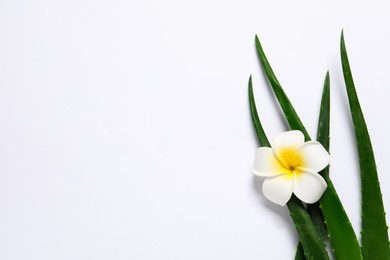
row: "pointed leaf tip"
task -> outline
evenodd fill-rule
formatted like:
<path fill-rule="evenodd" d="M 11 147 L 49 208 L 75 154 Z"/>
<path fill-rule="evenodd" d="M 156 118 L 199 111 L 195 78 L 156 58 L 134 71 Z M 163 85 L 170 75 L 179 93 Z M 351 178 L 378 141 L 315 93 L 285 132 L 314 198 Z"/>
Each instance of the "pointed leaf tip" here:
<path fill-rule="evenodd" d="M 370 137 L 357 94 L 352 75 L 344 40 L 342 33 L 340 46 L 341 48 L 341 58 L 345 84 L 348 97 L 350 110 L 354 126 L 356 142 L 359 157 L 361 184 L 362 214 L 361 234 L 362 240 L 362 253 L 364 259 L 390 259 L 390 253 L 388 241 L 388 234 L 382 196 Z"/>

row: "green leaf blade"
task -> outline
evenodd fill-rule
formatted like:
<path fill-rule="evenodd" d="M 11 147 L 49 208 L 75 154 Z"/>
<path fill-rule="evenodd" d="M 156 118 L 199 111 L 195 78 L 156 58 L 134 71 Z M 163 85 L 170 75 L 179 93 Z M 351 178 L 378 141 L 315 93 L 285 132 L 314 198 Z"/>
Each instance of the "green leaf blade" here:
<path fill-rule="evenodd" d="M 342 241 L 342 243 L 338 243 L 335 249 L 334 247 L 336 256 L 340 256 L 336 259 L 349 260 L 354 259 L 361 259 L 361 253 L 356 236 L 348 218 L 331 181 L 330 180 L 327 169 L 323 170 L 324 179 L 327 181 L 328 187 L 320 201 L 321 208 L 325 218 L 332 241 L 336 238 L 336 241 Z M 301 130 L 304 133 L 306 141 L 311 139 L 287 96 L 278 81 L 267 59 L 257 36 L 256 37 L 256 45 L 258 54 L 265 73 L 276 97 L 286 117 L 291 129 Z M 321 138 L 326 143 L 326 138 L 329 138 L 329 134 L 324 133 Z M 325 85 L 329 83 L 329 79 L 325 81 Z M 325 205 L 323 208 L 323 202 Z"/>
<path fill-rule="evenodd" d="M 294 259 L 295 260 L 306 260 L 306 258 L 304 254 L 303 248 L 301 243 L 298 243 L 296 253 Z"/>
<path fill-rule="evenodd" d="M 388 241 L 388 234 L 382 197 L 375 161 L 374 155 L 368 131 L 353 80 L 345 44 L 343 32 L 341 36 L 340 47 L 342 64 L 345 83 L 352 117 L 354 126 L 359 159 L 361 183 L 362 205 L 362 253 L 364 259 L 390 259 L 390 253 Z"/>
<path fill-rule="evenodd" d="M 292 130 L 299 130 L 304 134 L 306 142 L 310 140 L 309 135 L 301 121 L 292 105 L 280 84 L 277 79 L 267 59 L 263 50 L 260 42 L 257 36 L 255 38 L 257 52 L 261 61 L 264 71 L 271 86 L 275 94 L 275 95 L 279 102 L 285 115 L 286 119 Z"/>
<path fill-rule="evenodd" d="M 328 187 L 320 201 L 320 206 L 324 215 L 331 240 L 333 246 L 336 259 L 362 259 L 360 248 L 356 235 L 339 198 L 329 176 L 329 169 L 328 167 L 320 173 L 324 178 L 328 185 Z M 329 153 L 330 147 L 330 86 L 329 73 L 327 73 L 324 84 L 320 110 L 320 114 L 318 122 L 317 139 Z"/>
<path fill-rule="evenodd" d="M 252 78 L 250 75 L 248 86 L 249 101 L 251 116 L 253 124 L 255 128 L 256 133 L 261 146 L 270 147 L 270 144 L 259 119 L 255 102 L 254 98 L 252 82 Z"/>
<path fill-rule="evenodd" d="M 294 223 L 302 245 L 304 249 L 304 253 L 307 259 L 318 260 L 329 259 L 325 246 L 318 233 L 316 228 L 313 223 L 302 202 L 298 200 L 294 195 L 287 204 L 289 211 Z M 260 119 L 259 119 L 257 111 L 253 93 L 253 89 L 251 77 L 250 76 L 248 87 L 249 101 L 252 119 L 256 132 L 259 141 L 262 146 L 270 147 L 270 144 L 263 129 Z"/>
<path fill-rule="evenodd" d="M 287 204 L 292 218 L 294 222 L 306 259 L 313 260 L 330 259 L 326 249 L 324 241 L 321 238 L 316 227 L 313 223 L 309 215 L 301 201 L 293 195 Z"/>
<path fill-rule="evenodd" d="M 317 141 L 321 143 L 325 149 L 329 152 L 330 148 L 330 79 L 329 72 L 327 72 L 326 75 L 324 83 L 321 101 L 320 109 L 320 113 L 318 122 L 317 133 Z"/>

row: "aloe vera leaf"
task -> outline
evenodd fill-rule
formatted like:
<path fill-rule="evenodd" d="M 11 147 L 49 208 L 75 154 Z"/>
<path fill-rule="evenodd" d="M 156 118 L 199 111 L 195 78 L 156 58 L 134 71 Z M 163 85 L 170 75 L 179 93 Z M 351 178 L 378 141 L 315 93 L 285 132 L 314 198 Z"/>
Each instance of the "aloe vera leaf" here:
<path fill-rule="evenodd" d="M 330 103 L 329 72 L 327 72 L 324 84 L 320 108 L 319 125 L 317 133 L 317 140 L 323 145 L 325 149 L 329 152 L 329 135 Z M 328 233 L 327 231 L 323 214 L 318 201 L 316 203 L 307 205 L 307 210 L 313 221 L 322 239 L 325 240 Z M 297 247 L 295 259 L 296 260 L 302 259 L 303 249 L 300 244 Z"/>
<path fill-rule="evenodd" d="M 329 153 L 329 121 L 330 103 L 329 72 L 326 73 L 325 81 L 322 93 L 321 106 L 320 110 L 319 123 L 322 127 L 318 127 L 317 136 L 317 141 L 319 141 L 319 138 L 321 139 L 320 142 Z M 315 202 L 317 203 L 307 205 L 307 211 L 316 227 L 318 232 L 323 240 L 326 240 L 328 235 L 328 231 L 326 227 L 324 216 L 320 207 L 320 202 Z M 297 255 L 299 257 L 300 252 L 299 251 L 299 245 L 298 247 L 295 259 L 297 259 Z M 320 137 L 324 136 L 326 138 L 321 138 Z"/>
<path fill-rule="evenodd" d="M 316 227 L 312 221 L 310 216 L 301 201 L 293 195 L 287 204 L 291 216 L 293 220 L 300 240 L 300 244 L 302 245 L 304 253 L 306 259 L 311 260 L 329 259 L 328 253 L 327 253 L 324 242 L 320 236 L 318 232 Z"/>
<path fill-rule="evenodd" d="M 390 253 L 388 241 L 388 234 L 382 197 L 375 161 L 374 155 L 368 131 L 352 77 L 351 71 L 346 49 L 343 32 L 342 34 L 340 44 L 341 58 L 345 83 L 352 117 L 354 125 L 360 168 L 362 203 L 362 229 L 361 233 L 362 239 L 362 250 L 363 258 L 368 260 L 375 259 L 390 259 Z"/>
<path fill-rule="evenodd" d="M 307 210 L 312 220 L 316 227 L 319 234 L 323 241 L 326 241 L 328 236 L 328 234 L 326 226 L 325 221 L 319 202 L 315 202 L 317 203 L 309 204 L 307 206 Z"/>
<path fill-rule="evenodd" d="M 259 143 L 260 141 L 260 146 L 270 147 L 271 146 L 265 133 L 261 123 L 259 119 L 255 102 L 254 98 L 252 82 L 252 78 L 250 75 L 248 86 L 249 101 L 251 114 L 253 125 L 254 123 L 255 130 L 258 137 Z"/>
<path fill-rule="evenodd" d="M 302 202 L 293 195 L 287 204 L 289 210 L 297 231 L 299 238 L 304 249 L 304 253 L 307 259 L 319 260 L 324 259 L 329 259 L 328 255 L 323 242 L 321 239 Z M 253 92 L 252 81 L 250 77 L 248 85 L 249 93 L 249 100 L 251 111 L 252 120 L 256 130 L 257 136 L 261 144 L 265 146 L 270 147 L 270 145 L 258 116 L 255 102 L 253 96 Z"/>
<path fill-rule="evenodd" d="M 330 142 L 329 143 L 330 137 L 330 82 L 329 71 L 327 71 L 325 78 L 322 95 L 320 108 L 320 112 L 318 121 L 317 134 L 317 141 L 321 143 L 325 149 L 329 152 Z M 308 206 L 308 211 L 314 211 L 321 210 L 315 214 L 317 218 L 317 222 L 324 221 L 324 217 L 322 211 L 319 207 L 320 206 L 318 202 Z M 318 225 L 319 231 L 321 235 L 325 236 L 328 234 L 325 223 L 322 225 Z M 319 174 L 323 175 L 322 173 Z"/>
<path fill-rule="evenodd" d="M 320 138 L 322 144 L 327 151 L 329 151 L 329 120 L 330 104 L 329 99 L 330 101 L 329 82 L 329 74 L 327 72 L 324 85 L 323 90 L 319 120 L 319 124 L 322 127 L 318 127 L 317 140 Z M 328 233 L 327 231 L 323 214 L 318 201 L 316 203 L 307 205 L 307 210 L 321 237 L 324 241 L 326 240 Z M 299 243 L 296 253 L 295 260 L 302 259 L 303 249 Z M 322 138 L 323 135 L 326 138 Z"/>
<path fill-rule="evenodd" d="M 328 168 L 321 172 L 328 185 L 328 187 L 320 201 L 320 205 L 323 212 L 330 237 L 332 241 L 336 240 L 337 243 L 333 242 L 334 250 L 337 259 L 361 259 L 361 254 L 359 245 L 356 236 L 346 213 L 331 181 L 328 172 Z M 291 103 L 278 81 L 267 59 L 257 36 L 256 37 L 256 44 L 258 55 L 259 57 L 266 75 L 283 111 L 291 129 L 296 129 L 303 132 L 306 140 L 310 140 L 310 136 L 309 136 Z"/>
<path fill-rule="evenodd" d="M 325 149 L 329 152 L 330 144 L 330 79 L 329 72 L 327 72 L 326 75 L 323 89 L 320 109 L 320 113 L 318 122 L 317 133 L 317 141 L 321 143 Z"/>
<path fill-rule="evenodd" d="M 295 256 L 294 259 L 295 260 L 306 260 L 306 257 L 305 257 L 303 248 L 301 243 L 298 243 Z"/>
<path fill-rule="evenodd" d="M 336 258 L 337 259 L 362 259 L 361 252 L 358 241 L 346 213 L 331 181 L 329 174 L 329 169 L 328 167 L 320 173 L 324 178 L 329 186 L 320 200 L 320 206 L 324 215 Z M 330 123 L 330 92 L 329 73 L 327 73 L 325 80 L 321 103 L 320 114 L 318 124 L 317 139 L 329 153 Z"/>
<path fill-rule="evenodd" d="M 309 135 L 301 121 L 292 105 L 280 84 L 277 79 L 266 57 L 259 40 L 256 34 L 255 40 L 257 52 L 259 56 L 261 63 L 266 74 L 268 80 L 283 111 L 289 111 L 289 113 L 284 113 L 287 121 L 290 126 L 291 130 L 300 130 L 304 135 L 306 141 L 310 140 Z"/>

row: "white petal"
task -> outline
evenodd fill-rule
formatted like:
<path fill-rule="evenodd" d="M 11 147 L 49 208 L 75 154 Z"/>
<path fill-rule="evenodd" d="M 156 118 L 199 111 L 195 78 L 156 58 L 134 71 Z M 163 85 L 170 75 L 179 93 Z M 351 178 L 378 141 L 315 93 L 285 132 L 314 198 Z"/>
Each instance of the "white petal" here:
<path fill-rule="evenodd" d="M 274 155 L 273 151 L 271 148 L 267 147 L 262 147 L 257 149 L 255 158 L 255 162 L 253 172 L 255 175 L 262 176 L 275 176 L 283 174 L 289 173 L 289 171 L 281 166 L 281 165 Z"/>
<path fill-rule="evenodd" d="M 318 142 L 314 141 L 310 141 L 305 143 L 299 147 L 293 160 L 293 162 L 304 168 L 312 169 L 314 172 L 319 172 L 325 168 L 329 164 L 330 156 L 323 146 Z M 297 160 L 302 162 L 295 162 Z"/>
<path fill-rule="evenodd" d="M 304 142 L 304 136 L 302 132 L 297 130 L 293 130 L 291 131 L 283 132 L 278 134 L 275 138 L 274 140 L 274 144 L 273 148 L 286 147 L 296 147 L 302 145 Z"/>
<path fill-rule="evenodd" d="M 294 177 L 294 188 L 293 192 L 298 198 L 304 202 L 309 203 L 313 203 L 317 202 L 325 191 L 327 187 L 326 183 L 322 176 L 315 172 L 305 169 L 298 169 L 300 170 Z"/>
<path fill-rule="evenodd" d="M 263 192 L 266 198 L 273 202 L 282 206 L 283 206 L 287 203 L 290 198 L 292 194 L 293 188 L 293 178 L 289 177 L 284 176 L 286 175 L 283 175 L 274 177 L 267 178 L 265 179 L 263 185 Z"/>
<path fill-rule="evenodd" d="M 290 164 L 291 158 L 294 154 L 295 150 L 300 146 L 304 144 L 304 136 L 301 131 L 296 130 L 292 130 L 294 131 L 283 132 L 277 135 L 274 141 L 273 148 L 274 151 L 276 156 L 281 162 L 283 164 L 288 168 Z M 289 152 L 285 151 L 289 150 Z"/>

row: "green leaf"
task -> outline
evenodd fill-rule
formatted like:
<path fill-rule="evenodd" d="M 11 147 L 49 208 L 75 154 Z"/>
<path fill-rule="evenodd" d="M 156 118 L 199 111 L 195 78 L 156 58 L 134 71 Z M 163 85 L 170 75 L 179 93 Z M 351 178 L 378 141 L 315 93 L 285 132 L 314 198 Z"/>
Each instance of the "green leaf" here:
<path fill-rule="evenodd" d="M 307 259 L 319 260 L 324 259 L 330 259 L 326 251 L 324 242 L 321 239 L 302 202 L 293 195 L 287 205 L 296 228 L 299 238 L 304 249 L 304 253 Z M 248 85 L 249 93 L 249 100 L 251 111 L 252 119 L 256 130 L 257 136 L 261 144 L 265 146 L 270 147 L 270 145 L 258 116 L 255 102 L 253 96 L 253 92 L 252 81 L 250 77 Z"/>
<path fill-rule="evenodd" d="M 328 185 L 327 189 L 320 201 L 320 205 L 322 209 L 331 239 L 332 241 L 337 240 L 333 243 L 335 254 L 338 259 L 361 259 L 360 254 L 360 250 L 357 239 L 349 220 L 333 186 L 328 173 L 328 169 L 325 169 L 322 173 Z M 310 140 L 309 136 L 291 103 L 278 81 L 267 59 L 257 36 L 256 37 L 256 43 L 257 51 L 265 73 L 269 81 L 275 95 L 283 111 L 289 125 L 291 129 L 299 130 L 304 133 L 306 141 Z M 325 82 L 325 95 L 323 95 L 323 100 L 328 95 L 326 89 L 329 88 L 329 77 Z M 329 138 L 329 132 L 327 135 L 324 131 L 320 140 L 327 141 L 322 138 Z M 324 103 L 323 112 L 321 113 L 326 113 L 326 103 Z M 324 121 L 325 127 L 329 127 L 329 122 Z M 325 117 L 325 115 L 320 115 L 320 117 Z M 320 132 L 325 130 L 321 129 Z"/>
<path fill-rule="evenodd" d="M 337 259 L 362 259 L 361 253 L 358 241 L 347 215 L 337 194 L 329 176 L 329 169 L 328 167 L 320 173 L 324 178 L 329 186 L 320 200 L 320 206 L 324 215 L 336 258 Z M 320 114 L 318 124 L 317 139 L 329 152 L 330 124 L 330 92 L 329 73 L 327 73 L 324 86 L 321 103 Z"/>
<path fill-rule="evenodd" d="M 318 140 L 329 153 L 330 128 L 330 85 L 329 72 L 327 72 L 324 83 L 321 102 L 320 108 L 320 112 L 317 131 L 317 142 Z M 308 206 L 308 211 L 310 215 L 314 218 L 313 222 L 315 222 L 320 234 L 323 238 L 328 235 L 328 231 L 324 222 L 324 218 L 319 202 Z"/>
<path fill-rule="evenodd" d="M 250 75 L 248 86 L 249 101 L 251 114 L 252 119 L 260 144 L 260 146 L 270 147 L 271 146 L 265 133 L 261 123 L 259 119 L 258 115 L 254 98 L 252 82 L 252 78 Z"/>
<path fill-rule="evenodd" d="M 309 215 L 301 201 L 293 195 L 287 204 L 291 216 L 293 220 L 305 255 L 306 259 L 313 260 L 330 259 L 326 250 L 324 241 L 322 240 L 318 232 L 316 227 L 313 223 Z"/>
<path fill-rule="evenodd" d="M 368 131 L 359 101 L 353 80 L 346 50 L 343 33 L 342 32 L 340 46 L 343 71 L 354 127 L 359 159 L 361 183 L 362 205 L 362 250 L 363 258 L 368 260 L 375 259 L 390 259 L 390 253 L 388 241 L 388 235 L 384 209 L 378 176 L 372 147 Z"/>
<path fill-rule="evenodd" d="M 321 102 L 319 120 L 318 119 L 317 136 L 317 141 L 321 143 L 325 149 L 329 152 L 330 148 L 330 81 L 329 72 L 327 72 L 324 83 Z"/>
<path fill-rule="evenodd" d="M 320 236 L 323 241 L 326 241 L 328 236 L 328 234 L 324 218 L 319 202 L 315 202 L 317 203 L 307 205 L 307 210 L 312 220 L 315 225 Z"/>
<path fill-rule="evenodd" d="M 329 130 L 330 100 L 329 76 L 329 72 L 327 72 L 324 85 L 323 90 L 319 120 L 319 123 L 317 135 L 317 140 L 323 145 L 325 149 L 329 152 Z M 319 202 L 307 205 L 307 210 L 312 220 L 316 227 L 318 232 L 323 240 L 325 241 L 328 235 L 328 232 L 325 223 L 324 217 L 322 211 L 320 207 Z M 303 249 L 299 243 L 297 250 L 295 259 L 306 259 L 302 257 Z"/>
<path fill-rule="evenodd" d="M 317 140 L 323 145 L 325 149 L 329 152 L 329 131 L 330 107 L 330 103 L 329 72 L 327 72 L 324 85 L 323 90 L 319 120 L 319 123 L 317 135 Z M 307 210 L 321 237 L 324 241 L 326 240 L 328 233 L 325 223 L 324 217 L 318 201 L 317 203 L 307 205 Z M 295 260 L 302 259 L 306 259 L 302 257 L 303 252 L 303 248 L 300 244 L 297 246 L 297 250 Z"/>
<path fill-rule="evenodd" d="M 281 107 L 284 112 L 286 119 L 292 130 L 300 130 L 304 135 L 306 141 L 310 140 L 309 135 L 297 114 L 291 103 L 280 84 L 277 79 L 266 57 L 259 40 L 257 35 L 255 39 L 256 43 L 256 48 L 262 65 L 265 73 L 270 84 Z M 285 112 L 288 111 L 288 113 Z"/>
<path fill-rule="evenodd" d="M 296 253 L 294 259 L 295 260 L 306 260 L 306 258 L 304 254 L 303 248 L 301 243 L 298 243 Z"/>

